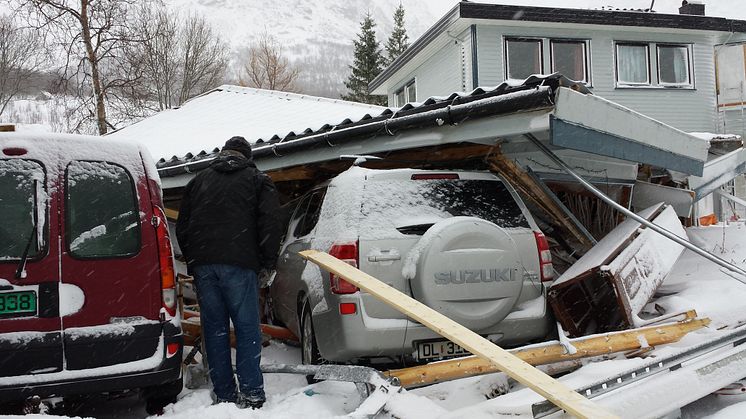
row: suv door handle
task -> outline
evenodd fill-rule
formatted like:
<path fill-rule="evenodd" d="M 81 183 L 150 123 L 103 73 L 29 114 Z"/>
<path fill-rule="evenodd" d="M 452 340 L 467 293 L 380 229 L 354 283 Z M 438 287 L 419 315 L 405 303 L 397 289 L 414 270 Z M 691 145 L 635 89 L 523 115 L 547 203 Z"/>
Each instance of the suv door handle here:
<path fill-rule="evenodd" d="M 368 256 L 368 258 L 367 258 L 369 262 L 377 262 L 392 261 L 401 260 L 401 256 L 398 254 L 392 254 L 388 255 L 384 254 L 378 254 L 380 255 L 376 255 Z"/>

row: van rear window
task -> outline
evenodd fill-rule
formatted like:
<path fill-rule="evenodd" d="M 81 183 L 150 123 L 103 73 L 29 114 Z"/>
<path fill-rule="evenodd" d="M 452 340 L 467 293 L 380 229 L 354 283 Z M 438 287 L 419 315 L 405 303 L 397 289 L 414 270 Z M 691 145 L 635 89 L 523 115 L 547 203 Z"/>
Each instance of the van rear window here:
<path fill-rule="evenodd" d="M 67 228 L 66 241 L 71 255 L 77 258 L 100 258 L 132 256 L 140 251 L 140 231 L 139 214 L 134 183 L 130 175 L 123 167 L 107 162 L 73 161 L 68 165 L 66 173 L 67 196 L 66 205 L 66 224 Z"/>
<path fill-rule="evenodd" d="M 504 184 L 500 181 L 494 180 L 376 180 L 366 181 L 362 210 L 364 217 L 363 222 L 368 229 L 391 227 L 407 232 L 407 227 L 428 226 L 440 220 L 456 216 L 470 216 L 484 219 L 504 228 L 519 227 L 530 227 L 518 204 Z"/>
<path fill-rule="evenodd" d="M 19 159 L 0 160 L 0 221 L 0 260 L 20 260 L 30 240 L 28 258 L 32 259 L 39 255 L 44 246 L 45 219 L 46 211 L 44 186 L 45 182 L 45 173 L 42 165 L 34 161 Z"/>

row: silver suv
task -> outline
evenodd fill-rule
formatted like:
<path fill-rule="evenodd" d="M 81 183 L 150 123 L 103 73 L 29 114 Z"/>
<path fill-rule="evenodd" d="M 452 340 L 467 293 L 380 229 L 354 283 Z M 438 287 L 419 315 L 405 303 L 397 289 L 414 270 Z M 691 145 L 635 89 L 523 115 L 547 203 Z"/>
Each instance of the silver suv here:
<path fill-rule="evenodd" d="M 325 251 L 379 279 L 493 341 L 502 345 L 513 345 L 544 337 L 548 333 L 550 322 L 548 314 L 544 282 L 552 279 L 551 257 L 546 240 L 515 191 L 495 175 L 485 172 L 451 172 L 404 169 L 392 170 L 373 170 L 354 167 L 310 192 L 294 204 L 278 265 L 276 278 L 270 290 L 275 317 L 301 337 L 303 363 L 314 364 L 327 360 L 338 362 L 380 359 L 425 361 L 465 354 L 464 350 L 358 288 L 302 259 L 297 252 L 310 248 Z"/>

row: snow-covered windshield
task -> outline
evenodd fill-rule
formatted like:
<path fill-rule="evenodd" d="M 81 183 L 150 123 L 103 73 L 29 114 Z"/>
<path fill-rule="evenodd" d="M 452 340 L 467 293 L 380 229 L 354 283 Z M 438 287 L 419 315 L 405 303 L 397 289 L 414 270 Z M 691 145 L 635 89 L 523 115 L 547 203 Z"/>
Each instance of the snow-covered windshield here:
<path fill-rule="evenodd" d="M 44 170 L 40 163 L 28 160 L 13 159 L 9 160 L 0 160 L 0 221 L 0 260 L 17 260 L 21 258 L 30 238 L 32 240 L 28 255 L 29 258 L 34 258 L 43 246 L 44 217 L 46 210 L 46 205 L 38 205 L 37 200 L 42 199 L 44 180 Z M 39 220 L 37 230 L 33 230 L 35 218 Z"/>
<path fill-rule="evenodd" d="M 365 184 L 362 203 L 363 229 L 367 230 L 396 228 L 402 233 L 406 228 L 421 225 L 431 225 L 441 220 L 457 216 L 469 216 L 481 218 L 504 228 L 519 227 L 530 227 L 516 201 L 502 182 L 495 180 L 438 179 L 434 180 L 377 180 L 373 178 Z"/>

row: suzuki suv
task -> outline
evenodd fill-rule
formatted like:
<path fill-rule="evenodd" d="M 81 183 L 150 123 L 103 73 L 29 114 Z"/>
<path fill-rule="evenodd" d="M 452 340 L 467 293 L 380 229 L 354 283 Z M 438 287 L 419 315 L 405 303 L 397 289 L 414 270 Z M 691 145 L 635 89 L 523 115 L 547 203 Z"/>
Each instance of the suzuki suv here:
<path fill-rule="evenodd" d="M 160 185 L 154 163 L 142 146 L 102 138 L 66 135 L 2 133 L 0 137 L 0 404 L 16 402 L 32 396 L 64 396 L 139 388 L 144 390 L 148 411 L 155 412 L 181 392 L 181 369 L 182 337 L 176 309 L 173 262 L 166 221 L 162 208 Z"/>
<path fill-rule="evenodd" d="M 552 279 L 551 255 L 546 240 L 515 191 L 495 175 L 485 172 L 454 172 L 411 170 L 373 170 L 354 167 L 329 182 L 309 192 L 295 204 L 279 259 L 276 278 L 271 287 L 274 316 L 301 337 L 303 363 L 362 361 L 376 359 L 428 361 L 466 354 L 463 349 L 353 285 L 301 258 L 297 253 L 308 248 L 325 251 L 375 277 L 496 343 L 513 346 L 548 335 L 549 323 L 544 282 Z"/>

